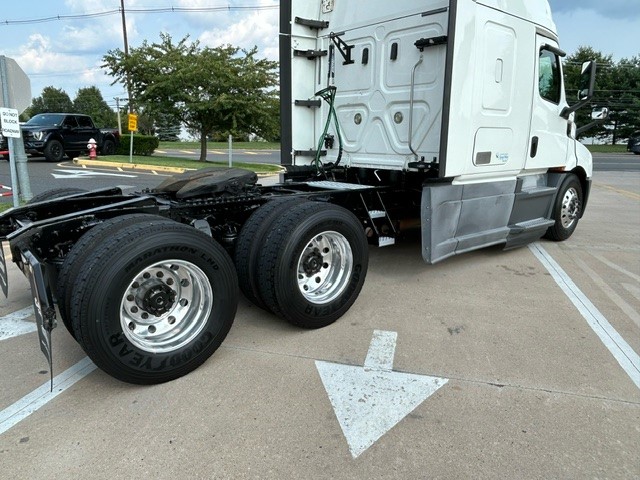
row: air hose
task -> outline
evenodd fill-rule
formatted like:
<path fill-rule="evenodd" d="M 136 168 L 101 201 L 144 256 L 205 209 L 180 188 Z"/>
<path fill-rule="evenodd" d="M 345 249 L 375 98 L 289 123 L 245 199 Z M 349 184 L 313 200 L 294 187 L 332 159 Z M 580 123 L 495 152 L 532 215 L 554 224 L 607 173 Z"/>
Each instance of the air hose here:
<path fill-rule="evenodd" d="M 338 155 L 333 167 L 338 166 L 342 157 L 343 149 L 343 145 L 341 132 L 334 104 L 337 90 L 336 86 L 328 86 L 328 87 L 314 94 L 319 97 L 320 97 L 327 102 L 329 106 L 329 110 L 323 133 L 319 139 L 314 163 L 318 174 L 324 169 L 320 161 L 323 144 L 325 141 L 332 119 L 334 120 L 336 133 L 338 140 Z"/>

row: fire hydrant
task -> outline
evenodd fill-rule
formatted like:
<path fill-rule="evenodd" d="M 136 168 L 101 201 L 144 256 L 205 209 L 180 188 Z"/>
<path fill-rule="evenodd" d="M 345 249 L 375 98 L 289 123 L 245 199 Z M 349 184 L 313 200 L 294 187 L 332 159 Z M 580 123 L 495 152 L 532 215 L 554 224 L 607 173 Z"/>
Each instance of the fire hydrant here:
<path fill-rule="evenodd" d="M 95 140 L 96 139 L 91 138 L 87 144 L 87 148 L 89 152 L 89 158 L 94 160 L 97 156 L 97 144 Z"/>

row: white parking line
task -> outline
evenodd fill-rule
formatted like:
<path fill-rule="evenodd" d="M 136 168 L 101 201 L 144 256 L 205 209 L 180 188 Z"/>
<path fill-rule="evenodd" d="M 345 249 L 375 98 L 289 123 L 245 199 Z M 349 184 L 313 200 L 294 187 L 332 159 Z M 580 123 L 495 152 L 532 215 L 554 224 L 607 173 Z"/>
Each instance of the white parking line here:
<path fill-rule="evenodd" d="M 593 330 L 638 388 L 640 388 L 640 357 L 612 326 L 602 314 L 575 284 L 567 274 L 539 243 L 535 243 L 528 246 L 536 257 L 545 267 L 559 286 L 582 315 Z"/>
<path fill-rule="evenodd" d="M 29 306 L 0 318 L 0 341 L 36 331 L 37 327 L 35 323 L 26 321 L 24 320 L 34 314 L 33 306 Z"/>
<path fill-rule="evenodd" d="M 21 421 L 33 413 L 90 373 L 97 368 L 87 356 L 76 364 L 54 378 L 54 388 L 52 393 L 50 390 L 50 384 L 48 381 L 40 387 L 0 412 L 0 436 Z"/>

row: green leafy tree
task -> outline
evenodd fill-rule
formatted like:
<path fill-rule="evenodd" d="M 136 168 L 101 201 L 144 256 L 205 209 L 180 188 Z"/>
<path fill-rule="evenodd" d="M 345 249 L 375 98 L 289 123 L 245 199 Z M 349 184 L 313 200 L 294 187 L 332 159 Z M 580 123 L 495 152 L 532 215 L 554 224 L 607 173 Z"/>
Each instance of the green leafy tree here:
<path fill-rule="evenodd" d="M 65 113 L 74 111 L 73 103 L 67 93 L 61 89 L 57 89 L 52 86 L 48 86 L 43 89 L 41 96 L 34 98 L 30 107 L 25 112 L 26 116 L 31 117 L 41 113 L 56 112 Z"/>
<path fill-rule="evenodd" d="M 113 128 L 117 126 L 117 114 L 111 109 L 103 98 L 100 91 L 97 87 L 93 86 L 79 89 L 73 103 L 74 112 L 90 115 L 98 128 Z"/>
<path fill-rule="evenodd" d="M 151 44 L 145 41 L 139 48 L 131 48 L 127 57 L 120 49 L 110 51 L 104 57 L 104 66 L 117 82 L 129 83 L 136 103 L 144 106 L 150 114 L 166 114 L 178 119 L 188 130 L 197 132 L 201 143 L 200 161 L 205 161 L 207 153 L 206 146 L 207 137 L 231 135 L 242 138 L 253 134 L 268 140 L 278 135 L 276 126 L 277 112 L 277 93 L 275 89 L 277 82 L 277 62 L 258 58 L 256 47 L 248 51 L 228 45 L 214 48 L 200 47 L 199 42 L 190 43 L 187 36 L 175 44 L 169 34 L 161 34 L 160 42 Z"/>
<path fill-rule="evenodd" d="M 564 66 L 567 95 L 569 103 L 577 101 L 576 94 L 578 90 L 582 63 L 591 60 L 595 60 L 597 65 L 597 76 L 595 93 L 591 103 L 593 107 L 608 107 L 610 112 L 609 120 L 584 133 L 583 136 L 605 139 L 611 138 L 613 144 L 628 137 L 630 133 L 640 128 L 640 60 L 636 57 L 621 60 L 616 64 L 610 55 L 605 55 L 588 47 L 580 47 L 577 52 L 565 59 Z M 579 126 L 587 124 L 591 121 L 589 108 L 585 108 L 576 112 L 576 121 Z"/>
<path fill-rule="evenodd" d="M 164 113 L 159 113 L 155 119 L 155 134 L 160 141 L 170 141 L 174 142 L 179 140 L 179 136 L 181 129 L 180 121 L 176 119 L 172 116 Z"/>

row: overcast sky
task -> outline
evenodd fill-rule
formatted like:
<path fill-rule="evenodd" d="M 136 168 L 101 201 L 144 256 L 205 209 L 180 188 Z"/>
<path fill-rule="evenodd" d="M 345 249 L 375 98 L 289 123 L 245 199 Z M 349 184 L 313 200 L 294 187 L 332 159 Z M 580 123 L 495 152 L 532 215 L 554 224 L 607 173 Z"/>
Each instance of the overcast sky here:
<path fill-rule="evenodd" d="M 108 102 L 115 107 L 114 96 L 125 97 L 124 89 L 119 85 L 109 86 L 111 79 L 100 70 L 102 56 L 110 49 L 123 48 L 123 34 L 120 13 L 120 0 L 53 0 L 5 1 L 0 16 L 0 54 L 15 59 L 31 79 L 32 95 L 39 96 L 43 88 L 50 85 L 63 89 L 73 98 L 79 88 L 96 85 Z M 135 48 L 145 39 L 151 42 L 159 40 L 159 32 L 167 32 L 176 40 L 188 34 L 205 45 L 216 46 L 227 42 L 247 49 L 257 44 L 261 55 L 277 60 L 278 0 L 125 0 L 129 44 Z M 572 54 L 580 45 L 587 45 L 605 54 L 612 54 L 615 60 L 640 55 L 640 0 L 550 0 L 564 51 Z M 172 7 L 196 9 L 221 7 L 217 11 L 164 12 L 154 13 L 147 10 Z M 49 17 L 102 13 L 106 15 L 96 17 L 34 22 Z M 228 7 L 260 7 L 256 9 L 229 10 Z"/>

